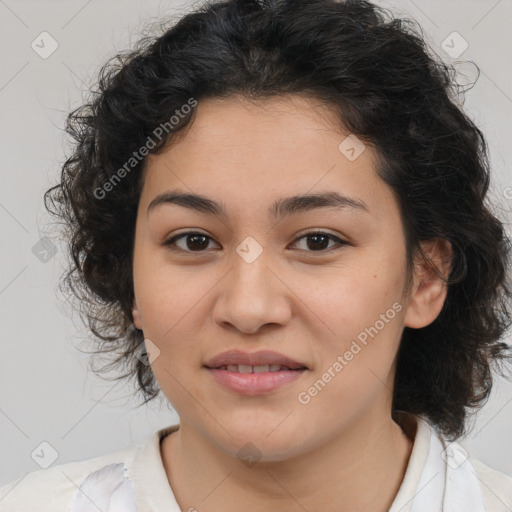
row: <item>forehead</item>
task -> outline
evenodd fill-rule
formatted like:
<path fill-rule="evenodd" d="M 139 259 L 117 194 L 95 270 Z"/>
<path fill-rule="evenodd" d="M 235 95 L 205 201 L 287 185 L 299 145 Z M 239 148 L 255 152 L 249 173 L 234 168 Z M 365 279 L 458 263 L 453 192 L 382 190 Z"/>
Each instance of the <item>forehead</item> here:
<path fill-rule="evenodd" d="M 340 126 L 340 121 L 332 109 L 318 101 L 298 96 L 287 96 L 254 101 L 239 97 L 199 100 L 193 121 L 158 154 L 149 156 L 144 171 L 143 201 L 147 206 L 154 196 L 166 190 L 181 188 L 225 202 L 237 202 L 240 207 L 250 199 L 252 207 L 259 204 L 263 209 L 280 197 L 331 190 L 350 196 L 357 196 L 373 210 L 378 211 L 394 205 L 390 188 L 376 174 L 377 159 L 375 149 L 352 136 Z M 357 158 L 347 158 L 346 147 L 357 143 Z"/>

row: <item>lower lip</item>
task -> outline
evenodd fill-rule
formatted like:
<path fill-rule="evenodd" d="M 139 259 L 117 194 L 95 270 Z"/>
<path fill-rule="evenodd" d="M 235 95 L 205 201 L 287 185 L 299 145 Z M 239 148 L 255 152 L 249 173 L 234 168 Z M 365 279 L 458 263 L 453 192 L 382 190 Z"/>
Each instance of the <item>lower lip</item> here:
<path fill-rule="evenodd" d="M 208 371 L 217 382 L 234 392 L 244 395 L 255 395 L 269 393 L 283 386 L 299 379 L 306 370 L 295 370 L 259 373 L 243 373 L 224 370 L 207 368 Z"/>

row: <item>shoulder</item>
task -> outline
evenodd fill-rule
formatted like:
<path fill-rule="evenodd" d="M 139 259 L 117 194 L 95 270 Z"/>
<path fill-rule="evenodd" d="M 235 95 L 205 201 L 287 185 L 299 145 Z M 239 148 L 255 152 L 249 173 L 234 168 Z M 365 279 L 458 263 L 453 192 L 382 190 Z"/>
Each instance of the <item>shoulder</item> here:
<path fill-rule="evenodd" d="M 469 460 L 473 467 L 480 484 L 485 504 L 488 512 L 509 512 L 512 508 L 512 475 L 508 475 L 490 467 L 479 460 L 470 456 Z"/>
<path fill-rule="evenodd" d="M 129 466 L 143 443 L 135 443 L 123 449 L 111 452 L 107 454 L 80 461 L 70 462 L 45 469 L 38 470 L 27 473 L 18 479 L 0 487 L 0 512 L 67 512 L 78 489 L 85 478 L 91 473 L 113 463 L 122 463 Z"/>
<path fill-rule="evenodd" d="M 422 510 L 427 510 L 425 503 L 429 502 L 430 510 L 452 510 L 458 512 L 465 510 L 483 510 L 476 502 L 484 506 L 486 512 L 512 512 L 512 476 L 492 468 L 470 454 L 461 443 L 447 441 L 428 420 L 420 416 L 414 416 L 409 425 L 416 423 L 415 431 L 410 430 L 409 434 L 414 441 L 413 448 L 402 486 L 391 510 L 413 510 L 411 504 L 413 500 L 423 504 Z M 437 491 L 433 486 L 430 493 L 419 492 L 438 474 L 444 475 L 438 479 Z"/>

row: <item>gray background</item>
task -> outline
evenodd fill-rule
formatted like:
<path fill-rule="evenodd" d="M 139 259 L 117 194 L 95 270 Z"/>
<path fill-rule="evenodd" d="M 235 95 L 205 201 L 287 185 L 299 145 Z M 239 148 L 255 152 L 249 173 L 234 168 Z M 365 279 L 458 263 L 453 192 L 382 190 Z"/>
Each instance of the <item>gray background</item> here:
<path fill-rule="evenodd" d="M 40 469 L 30 454 L 45 440 L 59 453 L 54 465 L 104 454 L 144 439 L 157 429 L 179 420 L 162 398 L 138 410 L 130 395 L 133 389 L 118 383 L 101 380 L 88 371 L 88 333 L 56 288 L 65 260 L 65 247 L 55 238 L 56 230 L 42 203 L 43 192 L 56 181 L 69 146 L 62 132 L 66 113 L 82 103 L 82 90 L 94 81 L 101 65 L 118 51 L 129 48 L 145 25 L 161 16 L 178 15 L 195 5 L 190 2 L 88 0 L 44 1 L 0 0 L 0 35 L 2 62 L 0 69 L 1 149 L 0 227 L 1 231 L 0 274 L 1 355 L 0 362 L 0 449 L 1 457 L 0 484 L 23 478 L 27 472 Z M 448 62 L 454 60 L 443 51 L 442 42 L 456 30 L 470 45 L 457 60 L 462 81 L 476 76 L 474 68 L 462 61 L 472 60 L 481 68 L 481 74 L 474 88 L 466 94 L 465 109 L 488 136 L 493 167 L 492 199 L 502 220 L 509 219 L 512 200 L 511 150 L 512 116 L 512 69 L 510 65 L 512 0 L 472 0 L 416 2 L 405 0 L 401 2 L 377 2 L 392 8 L 394 12 L 417 19 L 426 33 L 429 44 Z M 471 434 L 460 442 L 471 454 L 496 469 L 512 474 L 512 384 L 499 378 L 490 400 L 478 415 Z M 30 45 L 45 30 L 58 42 L 58 49 L 44 60 Z M 44 264 L 31 250 L 43 236 L 52 236 L 57 248 L 57 254 Z"/>

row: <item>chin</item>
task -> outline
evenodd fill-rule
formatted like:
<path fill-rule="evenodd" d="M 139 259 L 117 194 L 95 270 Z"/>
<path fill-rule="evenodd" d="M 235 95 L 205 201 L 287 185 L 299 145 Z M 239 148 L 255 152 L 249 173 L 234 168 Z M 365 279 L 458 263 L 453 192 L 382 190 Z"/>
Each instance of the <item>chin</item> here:
<path fill-rule="evenodd" d="M 221 437 L 216 440 L 219 447 L 226 453 L 243 461 L 247 458 L 249 461 L 272 462 L 287 460 L 301 454 L 305 447 L 305 439 L 295 437 L 298 429 L 291 425 L 283 425 L 282 417 L 272 422 L 272 427 L 267 422 L 249 423 L 245 420 L 237 423 L 222 422 L 223 427 L 216 431 Z M 216 437 L 214 433 L 212 437 Z"/>

